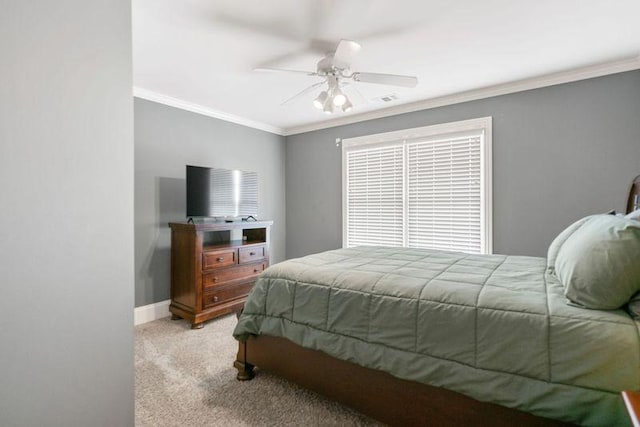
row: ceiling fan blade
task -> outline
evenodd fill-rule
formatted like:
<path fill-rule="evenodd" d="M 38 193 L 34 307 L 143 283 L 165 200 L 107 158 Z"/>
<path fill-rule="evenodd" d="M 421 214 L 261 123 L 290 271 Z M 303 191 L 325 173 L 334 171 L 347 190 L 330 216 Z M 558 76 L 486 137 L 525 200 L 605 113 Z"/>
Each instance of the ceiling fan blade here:
<path fill-rule="evenodd" d="M 335 47 L 335 42 L 318 39 L 311 39 L 305 48 L 294 51 L 269 59 L 269 60 L 258 65 L 258 68 L 276 68 L 281 64 L 306 54 L 313 54 L 324 55 L 328 52 L 332 51 Z"/>
<path fill-rule="evenodd" d="M 289 98 L 280 104 L 281 106 L 286 104 L 295 99 L 301 97 L 306 94 L 310 92 L 314 89 L 324 84 L 325 82 L 326 81 L 323 81 L 316 83 L 306 88 L 295 95 Z"/>
<path fill-rule="evenodd" d="M 276 68 L 280 65 L 298 57 L 306 53 L 306 49 L 302 49 L 300 50 L 291 52 L 275 57 L 270 58 L 269 60 L 261 63 L 256 67 L 259 71 L 264 68 L 270 69 L 271 68 Z M 267 71 L 266 69 L 262 71 Z"/>
<path fill-rule="evenodd" d="M 398 75 L 377 73 L 357 72 L 351 76 L 355 81 L 362 82 L 386 85 L 408 87 L 415 87 L 418 83 L 417 77 L 413 76 Z"/>
<path fill-rule="evenodd" d="M 260 67 L 258 68 L 254 68 L 253 72 L 254 71 L 259 72 L 279 72 L 290 73 L 303 74 L 309 76 L 318 76 L 317 72 L 308 71 L 296 70 L 284 69 L 265 67 Z"/>
<path fill-rule="evenodd" d="M 357 42 L 343 39 L 339 43 L 333 56 L 333 66 L 340 69 L 346 69 L 350 68 L 351 62 L 353 57 L 360 51 L 361 47 Z"/>

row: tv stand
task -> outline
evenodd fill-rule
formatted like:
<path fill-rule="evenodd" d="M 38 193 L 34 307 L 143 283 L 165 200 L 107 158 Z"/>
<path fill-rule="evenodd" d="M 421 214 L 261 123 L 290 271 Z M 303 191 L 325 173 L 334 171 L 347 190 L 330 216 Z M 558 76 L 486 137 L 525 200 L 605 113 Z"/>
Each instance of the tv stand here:
<path fill-rule="evenodd" d="M 205 321 L 222 315 L 241 310 L 257 277 L 269 264 L 269 253 L 270 227 L 274 221 L 243 222 L 221 222 L 198 223 L 180 222 L 169 223 L 171 230 L 171 303 L 169 307 L 173 319 L 184 319 L 190 322 L 193 329 L 203 328 Z"/>

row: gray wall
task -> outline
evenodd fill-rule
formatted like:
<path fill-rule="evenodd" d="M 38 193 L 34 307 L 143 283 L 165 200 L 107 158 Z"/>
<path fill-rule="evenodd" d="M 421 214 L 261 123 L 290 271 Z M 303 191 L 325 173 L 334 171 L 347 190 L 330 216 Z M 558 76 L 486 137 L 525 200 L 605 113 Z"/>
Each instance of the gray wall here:
<path fill-rule="evenodd" d="M 345 138 L 487 116 L 493 116 L 493 181 L 494 253 L 501 253 L 544 256 L 549 243 L 564 227 L 582 216 L 614 209 L 623 210 L 629 185 L 632 178 L 640 173 L 640 70 L 411 113 L 287 137 L 286 147 L 287 259 L 342 246 L 341 179 L 341 149 L 335 146 L 335 138 Z"/>
<path fill-rule="evenodd" d="M 140 306 L 165 300 L 170 297 L 170 232 L 168 221 L 185 221 L 185 164 L 251 171 L 258 173 L 259 187 L 259 218 L 275 220 L 271 232 L 271 263 L 277 263 L 285 258 L 285 137 L 140 99 L 135 99 L 135 290 L 135 305 Z"/>
<path fill-rule="evenodd" d="M 133 426 L 133 126 L 131 60 L 131 8 L 129 0 L 7 0 L 2 2 L 0 21 L 0 177 L 2 200 L 0 225 L 0 426 Z"/>

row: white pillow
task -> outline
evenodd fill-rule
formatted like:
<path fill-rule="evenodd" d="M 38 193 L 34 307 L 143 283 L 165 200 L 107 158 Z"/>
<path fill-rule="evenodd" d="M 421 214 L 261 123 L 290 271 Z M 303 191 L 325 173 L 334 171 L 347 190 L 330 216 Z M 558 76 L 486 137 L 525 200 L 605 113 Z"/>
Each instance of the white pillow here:
<path fill-rule="evenodd" d="M 625 216 L 626 219 L 639 220 L 640 220 L 640 209 L 638 209 L 626 215 Z"/>

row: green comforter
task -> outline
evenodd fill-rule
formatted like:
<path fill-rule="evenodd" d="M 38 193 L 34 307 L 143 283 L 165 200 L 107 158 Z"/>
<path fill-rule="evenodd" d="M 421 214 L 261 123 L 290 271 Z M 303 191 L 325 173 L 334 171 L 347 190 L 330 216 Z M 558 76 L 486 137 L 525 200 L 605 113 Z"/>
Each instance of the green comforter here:
<path fill-rule="evenodd" d="M 400 248 L 359 247 L 325 252 L 276 264 L 262 273 L 251 293 L 233 335 L 240 340 L 259 334 L 284 337 L 301 346 L 322 351 L 334 357 L 388 372 L 398 377 L 453 390 L 482 401 L 488 401 L 547 417 L 585 425 L 628 425 L 629 421 L 619 394 L 622 389 L 640 389 L 640 324 L 622 310 L 589 310 L 568 305 L 561 284 L 546 269 L 546 259 L 520 256 L 478 255 Z"/>

